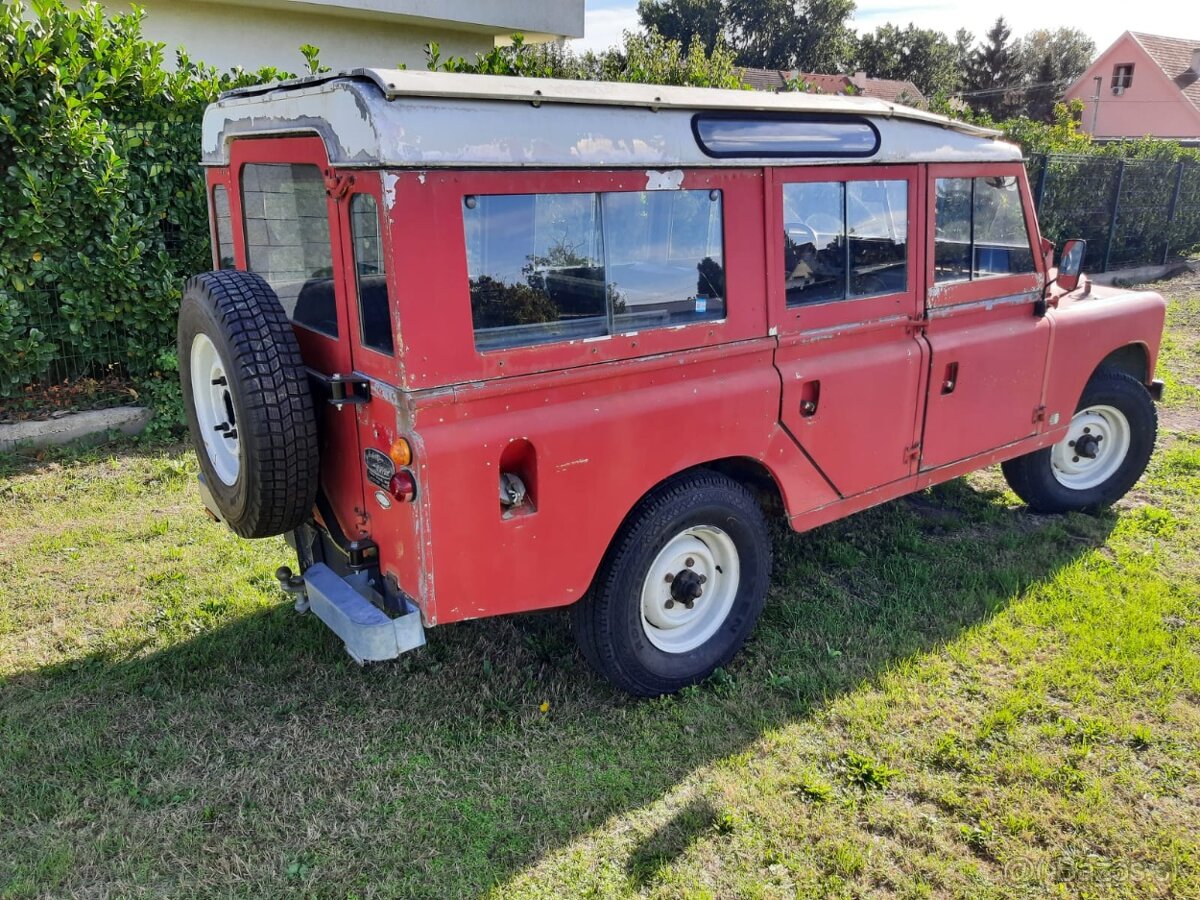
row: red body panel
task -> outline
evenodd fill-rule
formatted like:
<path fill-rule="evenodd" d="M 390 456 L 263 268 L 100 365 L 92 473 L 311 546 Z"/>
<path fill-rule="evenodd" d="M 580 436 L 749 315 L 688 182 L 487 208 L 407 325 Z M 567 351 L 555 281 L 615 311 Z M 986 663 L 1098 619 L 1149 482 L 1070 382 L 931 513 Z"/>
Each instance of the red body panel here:
<path fill-rule="evenodd" d="M 342 171 L 328 183 L 340 332 L 338 341 L 297 326 L 306 364 L 326 374 L 355 371 L 371 379 L 371 402 L 339 410 L 322 405 L 322 485 L 348 538 L 369 537 L 379 545 L 381 569 L 418 603 L 428 624 L 571 604 L 585 592 L 623 519 L 656 484 L 685 469 L 719 460 L 752 461 L 775 482 L 793 527 L 802 530 L 1061 439 L 1087 378 L 1106 355 L 1131 343 L 1145 346 L 1150 379 L 1164 317 L 1157 295 L 1066 297 L 1043 318 L 1036 314 L 1046 271 L 1023 168 L 1017 163 L 965 166 L 865 166 L 684 171 L 681 187 L 722 191 L 727 314 L 724 320 L 488 352 L 474 349 L 462 208 L 467 195 L 647 190 L 644 171 Z M 798 180 L 908 180 L 908 285 L 901 293 L 788 308 L 783 276 L 781 185 Z M 1018 176 L 1037 272 L 933 285 L 933 179 L 979 174 Z M 397 348 L 394 358 L 361 344 L 347 204 L 360 191 L 375 197 L 383 223 L 388 287 Z M 229 189 L 236 265 L 247 267 L 239 173 L 245 162 L 311 162 L 327 169 L 319 139 L 274 138 L 233 142 L 231 169 L 210 169 L 208 183 Z M 415 502 L 385 502 L 365 479 L 364 450 L 386 452 L 399 436 L 412 444 Z M 531 502 L 514 510 L 500 506 L 497 482 L 517 450 Z"/>

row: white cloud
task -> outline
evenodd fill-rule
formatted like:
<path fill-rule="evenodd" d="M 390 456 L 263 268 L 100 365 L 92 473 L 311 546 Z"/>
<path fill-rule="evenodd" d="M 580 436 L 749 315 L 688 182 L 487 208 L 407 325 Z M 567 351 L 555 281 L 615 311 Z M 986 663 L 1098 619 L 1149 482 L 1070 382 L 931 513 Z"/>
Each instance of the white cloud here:
<path fill-rule="evenodd" d="M 640 30 L 640 25 L 636 10 L 636 2 L 631 0 L 629 7 L 616 7 L 595 9 L 590 2 L 585 11 L 585 37 L 567 42 L 569 46 L 580 52 L 591 50 L 598 51 L 621 43 L 622 32 L 626 30 Z"/>

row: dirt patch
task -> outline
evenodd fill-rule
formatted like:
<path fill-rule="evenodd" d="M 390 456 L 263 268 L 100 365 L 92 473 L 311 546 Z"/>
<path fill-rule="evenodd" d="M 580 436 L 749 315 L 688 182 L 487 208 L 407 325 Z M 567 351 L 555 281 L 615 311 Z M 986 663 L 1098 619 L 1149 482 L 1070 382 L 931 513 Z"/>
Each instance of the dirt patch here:
<path fill-rule="evenodd" d="M 102 409 L 136 402 L 139 394 L 128 379 L 116 374 L 109 374 L 98 378 L 85 377 L 53 384 L 32 384 L 24 386 L 16 397 L 0 399 L 0 424 L 49 419 L 77 411 Z"/>
<path fill-rule="evenodd" d="M 1200 434 L 1200 409 L 1190 406 L 1177 406 L 1173 407 L 1159 407 L 1159 425 L 1161 430 Z"/>

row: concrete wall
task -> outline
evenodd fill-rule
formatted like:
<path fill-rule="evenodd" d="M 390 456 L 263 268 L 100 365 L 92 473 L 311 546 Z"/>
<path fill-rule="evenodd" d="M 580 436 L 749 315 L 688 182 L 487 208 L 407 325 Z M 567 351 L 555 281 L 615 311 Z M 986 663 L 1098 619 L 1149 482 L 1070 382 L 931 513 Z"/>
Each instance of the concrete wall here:
<path fill-rule="evenodd" d="M 1083 103 L 1082 129 L 1098 138 L 1136 138 L 1148 135 L 1167 138 L 1200 138 L 1200 112 L 1191 104 L 1131 35 L 1126 33 L 1101 55 L 1065 94 L 1065 100 L 1080 99 Z M 1134 66 L 1132 84 L 1120 95 L 1113 94 L 1111 86 L 1114 66 L 1131 62 Z M 1101 78 L 1098 107 L 1094 79 L 1097 75 Z"/>

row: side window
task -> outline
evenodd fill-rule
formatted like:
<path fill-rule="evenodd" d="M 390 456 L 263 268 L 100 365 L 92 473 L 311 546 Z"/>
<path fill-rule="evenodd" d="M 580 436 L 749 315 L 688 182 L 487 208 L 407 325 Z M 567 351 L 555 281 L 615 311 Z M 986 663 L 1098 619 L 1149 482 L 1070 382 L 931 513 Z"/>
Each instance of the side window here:
<path fill-rule="evenodd" d="M 996 275 L 1027 273 L 1036 271 L 1023 211 L 1018 179 L 1014 176 L 983 176 L 985 177 L 938 179 L 936 183 L 935 228 L 935 282 L 952 282 Z"/>
<path fill-rule="evenodd" d="M 320 170 L 312 164 L 246 164 L 242 170 L 242 191 L 248 268 L 262 276 L 276 292 L 285 310 L 293 322 L 333 337 L 338 337 L 337 310 L 334 292 L 332 254 L 325 188 Z"/>
<path fill-rule="evenodd" d="M 1024 216 L 1018 180 L 1015 176 L 976 177 L 974 191 L 973 277 L 997 274 L 1026 273 L 1036 271 Z"/>
<path fill-rule="evenodd" d="M 783 185 L 785 289 L 789 306 L 868 297 L 907 290 L 907 203 L 908 181 L 899 180 L 866 181 L 795 183 Z"/>
<path fill-rule="evenodd" d="M 362 343 L 366 347 L 391 355 L 394 351 L 391 313 L 379 216 L 375 199 L 370 194 L 355 194 L 350 201 L 350 226 L 355 270 Z"/>
<path fill-rule="evenodd" d="M 604 231 L 613 237 L 608 257 L 607 276 L 616 332 L 688 323 L 699 320 L 722 319 L 725 315 L 725 284 L 721 230 L 721 195 L 719 191 L 666 191 L 603 194 Z"/>
<path fill-rule="evenodd" d="M 477 350 L 487 350 L 598 336 L 653 327 L 724 318 L 725 310 L 721 196 L 719 191 L 651 192 L 469 196 L 464 199 L 464 220 L 472 314 Z"/>
<path fill-rule="evenodd" d="M 224 185 L 218 185 L 213 188 L 212 197 L 212 205 L 215 228 L 214 237 L 216 256 L 219 269 L 230 269 L 235 268 L 231 214 L 228 194 Z"/>
<path fill-rule="evenodd" d="M 607 320 L 602 239 L 596 194 L 526 195 L 469 196 L 464 199 L 464 220 L 473 324 L 477 349 L 486 350 L 607 334 Z"/>

